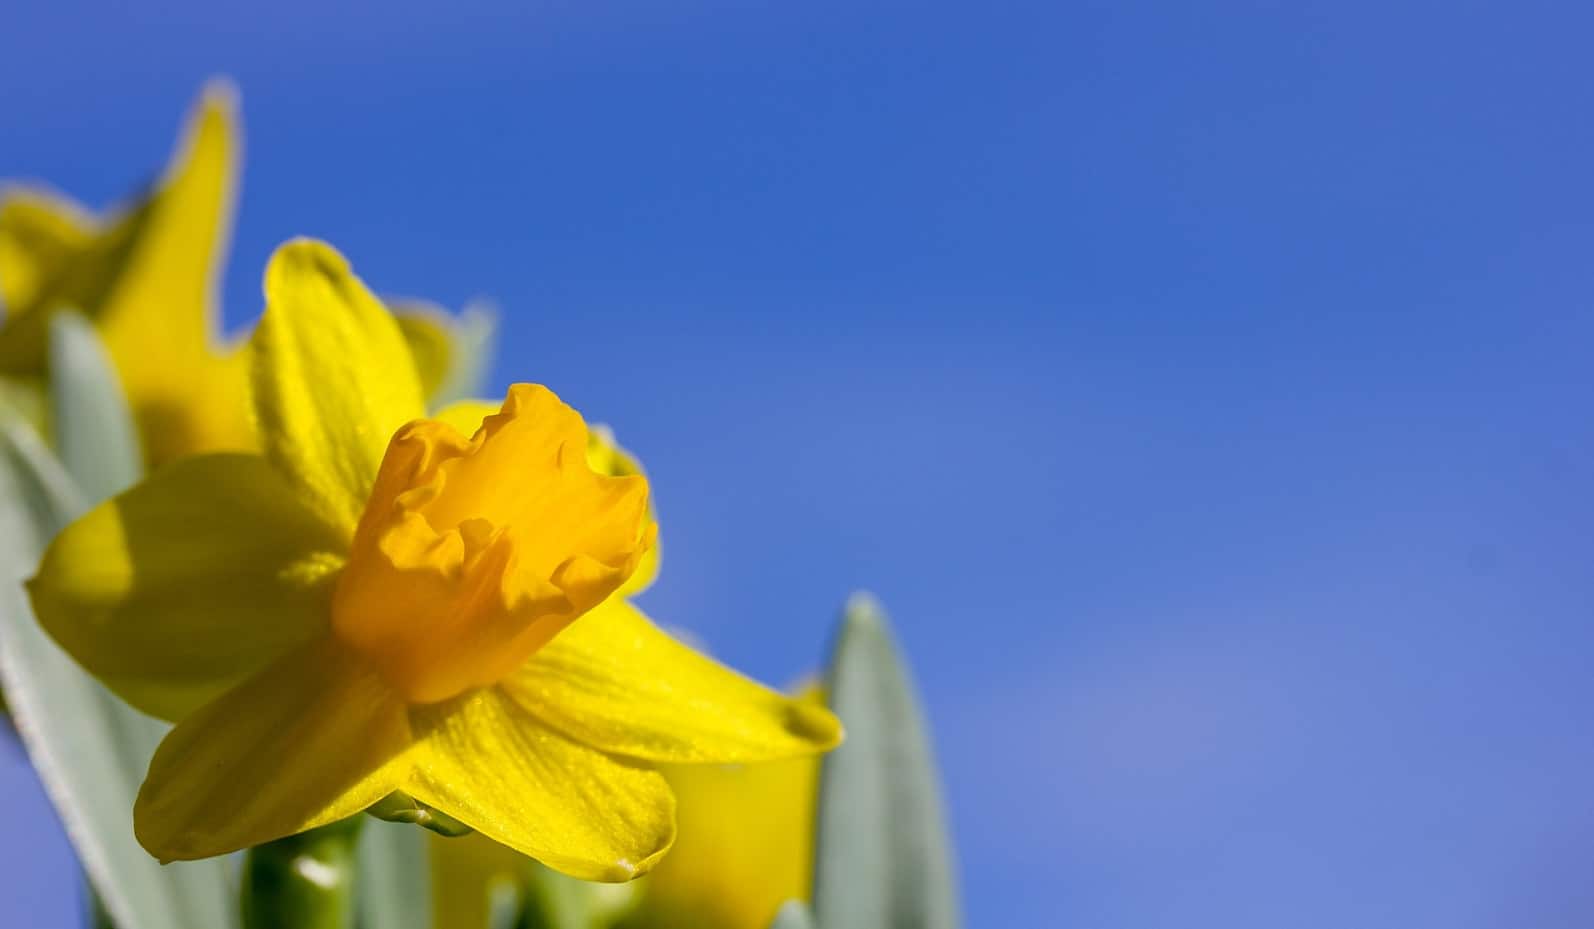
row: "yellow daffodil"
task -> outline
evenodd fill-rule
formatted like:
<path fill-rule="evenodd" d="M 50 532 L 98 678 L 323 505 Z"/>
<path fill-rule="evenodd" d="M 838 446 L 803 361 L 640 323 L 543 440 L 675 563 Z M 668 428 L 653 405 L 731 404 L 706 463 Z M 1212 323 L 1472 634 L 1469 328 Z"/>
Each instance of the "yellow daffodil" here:
<path fill-rule="evenodd" d="M 37 420 L 44 416 L 39 385 L 47 363 L 48 318 L 59 310 L 78 310 L 93 320 L 117 369 L 151 466 L 195 452 L 256 449 L 258 445 L 249 415 L 247 353 L 222 339 L 218 290 L 232 225 L 241 147 L 236 89 L 223 79 L 206 85 L 160 180 L 132 202 L 101 217 L 57 193 L 32 185 L 0 189 L 0 379 L 0 399 Z M 480 317 L 457 318 L 428 303 L 410 300 L 394 310 L 413 352 L 427 398 L 468 386 L 467 353 L 459 343 L 471 324 L 479 336 L 488 329 Z"/>
<path fill-rule="evenodd" d="M 489 904 L 494 886 L 502 882 L 525 886 L 527 875 L 527 859 L 505 846 L 471 837 L 462 839 L 435 837 L 431 843 L 433 923 L 437 929 L 483 929 L 488 925 Z M 637 460 L 619 445 L 610 429 L 597 424 L 588 429 L 587 463 L 594 472 L 617 478 L 644 474 Z M 649 548 L 635 570 L 616 594 L 630 597 L 644 591 L 658 575 L 660 546 L 656 544 Z M 491 404 L 466 402 L 451 410 L 449 415 L 461 415 L 466 419 L 485 417 L 493 412 Z M 406 334 L 413 350 L 417 341 Z M 422 366 L 420 353 L 416 353 L 418 367 Z"/>
<path fill-rule="evenodd" d="M 515 385 L 499 411 L 481 420 L 473 403 L 425 419 L 415 365 L 393 319 L 331 248 L 302 240 L 279 249 L 266 273 L 266 311 L 250 343 L 253 395 L 263 452 L 182 458 L 72 524 L 52 543 L 29 589 L 39 621 L 76 659 L 136 706 L 179 723 L 156 752 L 134 811 L 141 844 L 163 860 L 207 857 L 267 841 L 355 813 L 399 790 L 558 870 L 592 880 L 625 880 L 651 869 L 674 840 L 674 798 L 657 765 L 749 762 L 813 754 L 840 741 L 835 718 L 740 677 L 666 637 L 616 593 L 638 571 L 654 541 L 645 478 L 598 475 L 587 465 L 588 432 L 580 416 L 542 386 Z"/>
<path fill-rule="evenodd" d="M 672 852 L 647 878 L 640 890 L 640 903 L 623 922 L 624 929 L 766 929 L 784 901 L 811 899 L 819 759 L 810 756 L 757 764 L 717 766 L 669 766 L 662 769 L 678 800 L 678 836 Z M 822 704 L 816 688 L 805 696 L 815 707 Z"/>
<path fill-rule="evenodd" d="M 49 315 L 62 309 L 78 309 L 95 322 L 119 373 L 150 462 L 159 463 L 188 452 L 251 448 L 254 442 L 247 413 L 247 374 L 242 353 L 216 344 L 219 274 L 230 232 L 239 151 L 235 91 L 225 82 L 214 82 L 204 89 L 162 178 L 134 202 L 102 218 L 54 193 L 36 188 L 11 188 L 0 195 L 0 305 L 5 313 L 0 329 L 0 376 L 36 381 L 45 371 Z"/>

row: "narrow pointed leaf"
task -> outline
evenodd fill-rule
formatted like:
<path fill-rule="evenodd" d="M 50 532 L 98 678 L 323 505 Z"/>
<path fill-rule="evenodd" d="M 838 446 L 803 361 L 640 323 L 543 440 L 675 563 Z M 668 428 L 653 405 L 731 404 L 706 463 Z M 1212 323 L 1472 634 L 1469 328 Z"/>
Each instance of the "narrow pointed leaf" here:
<path fill-rule="evenodd" d="M 959 924 L 951 855 L 936 771 L 923 717 L 908 670 L 899 655 L 883 613 L 871 596 L 855 595 L 845 609 L 826 678 L 828 699 L 848 731 L 844 744 L 826 757 L 822 767 L 817 831 L 813 914 L 822 929 L 955 929 Z"/>
<path fill-rule="evenodd" d="M 90 323 L 77 313 L 57 313 L 50 321 L 51 396 L 55 437 L 61 463 L 90 503 L 115 495 L 138 481 L 143 466 L 136 432 L 119 380 L 106 352 Z"/>

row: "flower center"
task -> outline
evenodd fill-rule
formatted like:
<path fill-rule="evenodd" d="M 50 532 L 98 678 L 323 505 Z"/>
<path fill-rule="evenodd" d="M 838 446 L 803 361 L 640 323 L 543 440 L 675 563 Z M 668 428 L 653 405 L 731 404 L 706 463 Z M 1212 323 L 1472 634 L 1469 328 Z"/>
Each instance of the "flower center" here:
<path fill-rule="evenodd" d="M 488 417 L 469 441 L 447 423 L 423 419 L 405 425 L 391 440 L 354 538 L 351 555 L 333 597 L 332 623 L 335 634 L 373 660 L 391 684 L 413 702 L 436 702 L 505 677 L 568 624 L 608 597 L 629 577 L 652 544 L 657 530 L 648 513 L 646 480 L 640 476 L 612 477 L 595 474 L 586 463 L 587 429 L 580 416 L 543 386 L 513 385 L 500 412 Z"/>

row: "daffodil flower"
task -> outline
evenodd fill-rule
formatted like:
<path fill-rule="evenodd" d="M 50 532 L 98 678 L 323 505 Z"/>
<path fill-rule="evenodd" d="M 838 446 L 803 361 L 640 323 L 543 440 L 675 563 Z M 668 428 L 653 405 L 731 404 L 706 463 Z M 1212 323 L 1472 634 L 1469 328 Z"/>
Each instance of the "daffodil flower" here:
<path fill-rule="evenodd" d="M 626 880 L 650 869 L 674 841 L 674 798 L 658 764 L 737 763 L 814 754 L 841 738 L 835 717 L 749 681 L 674 642 L 617 594 L 645 560 L 655 538 L 644 477 L 598 475 L 587 465 L 588 432 L 580 416 L 542 386 L 515 385 L 498 412 L 479 420 L 479 405 L 459 406 L 426 420 L 413 360 L 392 318 L 330 247 L 300 240 L 278 250 L 266 273 L 266 311 L 251 341 L 253 395 L 263 452 L 181 458 L 69 526 L 52 544 L 28 590 L 41 623 L 67 651 L 137 707 L 179 723 L 157 750 L 135 807 L 135 832 L 146 849 L 162 859 L 206 858 L 350 816 L 397 789 L 564 873 L 592 880 Z"/>
<path fill-rule="evenodd" d="M 45 372 L 49 314 L 62 309 L 78 309 L 94 321 L 119 372 L 149 460 L 156 464 L 188 452 L 250 448 L 255 444 L 248 416 L 246 364 L 240 351 L 216 343 L 217 288 L 231 223 L 239 151 L 235 90 L 220 80 L 205 87 L 162 178 L 134 202 L 102 218 L 56 193 L 37 187 L 8 188 L 0 196 L 0 304 L 5 314 L 0 329 L 0 375 L 19 380 L 36 379 Z"/>
<path fill-rule="evenodd" d="M 431 841 L 433 925 L 441 929 L 484 929 L 489 925 L 491 895 L 495 886 L 501 883 L 525 884 L 528 863 L 524 856 L 503 845 L 475 837 L 459 839 L 434 836 Z M 619 445 L 611 429 L 597 424 L 588 428 L 587 462 L 595 473 L 620 477 L 644 474 L 639 461 Z M 660 547 L 656 544 L 647 551 L 636 570 L 616 594 L 632 597 L 646 589 L 658 574 Z M 475 410 L 462 403 L 456 410 L 467 419 L 492 414 L 491 405 L 479 401 Z M 712 772 L 714 765 L 681 766 L 679 770 L 698 769 Z M 810 767 L 817 771 L 817 762 L 806 755 Z M 405 332 L 413 350 L 417 341 Z M 606 902 L 614 903 L 609 894 L 604 892 Z M 420 367 L 420 353 L 415 353 Z"/>

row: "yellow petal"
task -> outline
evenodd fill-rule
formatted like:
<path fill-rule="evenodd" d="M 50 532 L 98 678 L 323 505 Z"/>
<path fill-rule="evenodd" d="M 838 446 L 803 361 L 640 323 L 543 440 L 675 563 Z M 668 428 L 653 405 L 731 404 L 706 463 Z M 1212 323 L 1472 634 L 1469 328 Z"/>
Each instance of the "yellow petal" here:
<path fill-rule="evenodd" d="M 392 316 L 351 271 L 345 259 L 325 243 L 300 238 L 281 246 L 270 260 L 265 277 L 266 309 L 252 340 L 254 398 L 265 454 L 331 522 L 352 531 L 366 502 L 389 440 L 401 425 L 424 414 L 422 395 L 411 355 Z"/>
<path fill-rule="evenodd" d="M 174 720 L 214 697 L 287 650 L 325 629 L 333 575 L 342 562 L 342 540 L 302 506 L 263 458 L 235 453 L 181 459 L 72 523 L 51 544 L 29 589 L 39 623 L 79 662 L 134 705 L 155 715 Z"/>
<path fill-rule="evenodd" d="M 398 689 L 414 702 L 436 702 L 503 678 L 564 627 L 612 593 L 625 581 L 651 543 L 654 526 L 647 514 L 645 479 L 597 476 L 585 464 L 586 431 L 580 416 L 539 385 L 514 385 L 500 413 L 488 417 L 470 441 L 441 421 L 421 420 L 405 425 L 391 442 L 355 536 L 351 559 L 334 595 L 333 620 L 335 633 L 373 659 Z"/>
<path fill-rule="evenodd" d="M 743 677 L 671 639 L 630 604 L 615 598 L 588 613 L 541 649 L 501 686 L 524 708 L 571 737 L 608 752 L 646 760 L 680 763 L 765 761 L 823 752 L 840 743 L 841 726 L 829 710 L 793 699 Z"/>
<path fill-rule="evenodd" d="M 33 304 L 36 297 L 88 242 L 96 234 L 93 219 L 76 204 L 50 191 L 30 187 L 5 190 L 0 196 L 0 311 L 14 314 Z"/>
<path fill-rule="evenodd" d="M 51 441 L 54 428 L 46 382 L 40 378 L 30 377 L 12 378 L 0 374 L 0 412 L 16 415 L 29 424 L 47 441 Z"/>
<path fill-rule="evenodd" d="M 814 821 L 820 761 L 816 756 L 757 764 L 669 766 L 662 770 L 677 795 L 678 838 L 670 853 L 648 878 L 634 923 L 652 929 L 765 929 L 786 899 L 806 900 L 811 896 Z"/>
<path fill-rule="evenodd" d="M 237 347 L 201 356 L 184 367 L 184 384 L 161 390 L 149 389 L 135 405 L 146 461 L 153 468 L 187 455 L 223 451 L 257 451 L 258 443 L 249 412 L 248 354 Z"/>
<path fill-rule="evenodd" d="M 448 702 L 411 708 L 411 721 L 417 740 L 408 792 L 490 837 L 571 876 L 596 881 L 625 881 L 648 871 L 667 850 L 674 837 L 674 801 L 663 777 L 655 771 L 634 767 L 564 737 L 521 709 L 496 687 L 487 687 Z"/>
<path fill-rule="evenodd" d="M 197 451 L 251 449 L 254 445 L 241 369 L 224 361 L 225 351 L 214 344 L 219 269 L 230 229 L 238 148 L 235 91 L 222 81 L 208 85 L 159 184 L 113 219 L 98 223 L 58 197 L 37 193 L 16 195 L 0 211 L 0 273 L 8 316 L 0 337 L 0 372 L 35 375 L 44 372 L 49 316 L 60 309 L 80 310 L 96 322 L 119 373 L 152 464 Z"/>
<path fill-rule="evenodd" d="M 445 837 L 431 833 L 428 842 L 431 881 L 432 925 L 438 929 L 488 929 L 490 923 L 491 901 L 495 886 L 502 884 L 518 885 L 530 864 L 525 856 L 478 833 L 459 837 Z"/>
<path fill-rule="evenodd" d="M 164 861 L 211 857 L 297 833 L 357 813 L 399 786 L 404 779 L 411 740 L 404 705 L 372 669 L 329 637 L 301 646 L 180 723 L 159 746 L 135 805 L 134 826 L 141 845 Z"/>
<path fill-rule="evenodd" d="M 424 397 L 434 397 L 451 375 L 455 361 L 455 346 L 446 313 L 432 304 L 411 300 L 395 300 L 388 305 L 411 351 Z M 474 429 L 466 431 L 467 436 Z"/>
<path fill-rule="evenodd" d="M 131 396 L 137 397 L 147 388 L 159 391 L 165 399 L 180 403 L 186 365 L 212 352 L 212 331 L 217 323 L 217 294 L 220 266 L 230 232 L 238 162 L 237 91 L 223 81 L 207 85 L 156 193 L 136 213 L 136 226 L 115 282 L 102 307 L 83 308 L 101 324 L 103 335 Z"/>
<path fill-rule="evenodd" d="M 9 319 L 0 364 L 7 371 L 42 371 L 47 314 L 64 307 L 81 311 L 99 324 L 115 360 L 133 362 L 133 368 L 123 371 L 131 395 L 147 376 L 169 386 L 178 375 L 160 362 L 189 360 L 208 345 L 219 257 L 230 225 L 237 152 L 236 96 L 230 85 L 218 81 L 208 86 L 192 113 L 161 181 L 109 222 L 96 222 L 59 197 L 36 193 L 26 198 L 12 218 L 22 225 L 12 237 L 11 254 L 17 254 L 18 237 L 27 241 L 33 271 L 25 273 L 16 293 L 7 285 Z M 26 331 L 9 324 L 27 322 Z"/>

